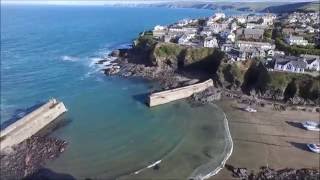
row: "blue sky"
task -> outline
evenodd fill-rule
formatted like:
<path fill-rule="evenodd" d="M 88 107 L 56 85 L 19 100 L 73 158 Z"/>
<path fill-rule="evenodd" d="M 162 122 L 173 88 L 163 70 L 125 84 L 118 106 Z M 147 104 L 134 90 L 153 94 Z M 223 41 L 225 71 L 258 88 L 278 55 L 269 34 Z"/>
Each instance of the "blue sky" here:
<path fill-rule="evenodd" d="M 145 4 L 167 2 L 177 2 L 181 1 L 186 2 L 264 2 L 268 1 L 277 2 L 287 2 L 287 3 L 300 2 L 313 1 L 311 0 L 291 0 L 288 2 L 288 0 L 217 0 L 213 1 L 207 0 L 95 0 L 91 1 L 87 0 L 1 0 L 1 3 L 6 3 L 19 4 L 23 3 L 28 4 L 60 4 L 89 5 L 93 5 L 114 4 Z"/>

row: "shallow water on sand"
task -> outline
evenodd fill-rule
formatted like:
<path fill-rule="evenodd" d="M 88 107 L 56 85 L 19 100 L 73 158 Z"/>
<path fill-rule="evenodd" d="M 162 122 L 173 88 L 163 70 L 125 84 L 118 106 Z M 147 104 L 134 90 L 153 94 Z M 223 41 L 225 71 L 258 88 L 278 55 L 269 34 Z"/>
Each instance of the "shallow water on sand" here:
<path fill-rule="evenodd" d="M 204 171 L 200 170 L 200 174 L 211 172 L 220 164 L 227 152 L 228 141 L 224 124 L 224 117 L 223 112 L 213 105 L 209 105 L 198 107 L 193 107 L 185 101 L 179 101 L 150 109 L 142 103 L 131 97 L 119 93 L 119 98 L 128 98 L 129 100 L 122 104 L 117 104 L 116 109 L 107 109 L 98 106 L 101 102 L 94 101 L 80 108 L 86 108 L 86 106 L 97 106 L 96 111 L 105 111 L 109 116 L 102 117 L 92 122 L 85 122 L 72 123 L 67 127 L 56 131 L 53 135 L 65 138 L 70 142 L 68 149 L 63 153 L 61 157 L 51 163 L 47 166 L 59 172 L 67 172 L 79 178 L 89 177 L 102 178 L 111 178 L 121 176 L 132 178 L 146 178 L 151 177 L 174 178 L 187 178 L 198 166 L 211 162 L 212 164 Z M 161 161 L 159 170 L 147 169 L 142 170 L 137 176 L 131 174 L 159 160 Z M 130 114 L 125 113 L 125 108 L 118 115 L 111 112 L 118 111 L 118 107 L 130 107 Z M 85 98 L 90 98 L 89 93 Z M 78 129 L 73 133 L 72 129 Z M 138 117 L 134 114 L 140 114 Z M 104 121 L 109 123 L 100 123 Z M 86 118 L 90 119 L 90 115 Z"/>
<path fill-rule="evenodd" d="M 184 101 L 179 101 L 150 109 L 144 104 L 145 95 L 154 88 L 155 84 L 139 79 L 126 79 L 115 77 L 105 77 L 94 63 L 113 49 L 126 45 L 142 31 L 149 29 L 158 24 L 168 24 L 187 17 L 201 17 L 210 15 L 213 11 L 190 9 L 143 8 L 132 8 L 52 6 L 1 6 L 1 123 L 10 117 L 19 109 L 24 109 L 33 105 L 40 101 L 45 101 L 52 97 L 62 100 L 69 110 L 65 117 L 69 123 L 55 131 L 52 135 L 60 137 L 70 142 L 67 149 L 58 159 L 48 163 L 47 167 L 59 172 L 68 173 L 76 177 L 100 177 L 104 178 L 127 175 L 162 159 L 159 170 L 155 171 L 150 169 L 141 172 L 137 177 L 188 177 L 199 166 L 210 161 L 218 163 L 224 155 L 226 146 L 224 122 L 222 117 L 223 113 L 214 106 L 192 107 Z"/>

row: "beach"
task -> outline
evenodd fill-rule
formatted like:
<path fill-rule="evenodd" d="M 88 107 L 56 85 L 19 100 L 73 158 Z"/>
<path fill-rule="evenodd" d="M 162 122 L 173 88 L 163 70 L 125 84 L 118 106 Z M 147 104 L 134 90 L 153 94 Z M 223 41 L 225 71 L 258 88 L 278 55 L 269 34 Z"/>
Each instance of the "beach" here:
<path fill-rule="evenodd" d="M 217 103 L 225 112 L 227 116 L 230 130 L 234 145 L 231 157 L 227 160 L 226 165 L 218 174 L 209 179 L 233 179 L 232 172 L 227 169 L 232 166 L 236 168 L 247 168 L 250 173 L 252 171 L 257 172 L 263 166 L 267 166 L 274 169 L 293 168 L 314 168 L 319 169 L 320 158 L 319 154 L 313 153 L 308 150 L 305 143 L 319 143 L 319 132 L 307 131 L 300 126 L 300 123 L 309 120 L 319 121 L 319 113 L 313 112 L 296 111 L 290 110 L 280 112 L 272 110 L 271 107 L 257 108 L 258 112 L 256 113 L 249 113 L 242 110 L 239 107 L 246 107 L 232 100 L 224 100 Z"/>

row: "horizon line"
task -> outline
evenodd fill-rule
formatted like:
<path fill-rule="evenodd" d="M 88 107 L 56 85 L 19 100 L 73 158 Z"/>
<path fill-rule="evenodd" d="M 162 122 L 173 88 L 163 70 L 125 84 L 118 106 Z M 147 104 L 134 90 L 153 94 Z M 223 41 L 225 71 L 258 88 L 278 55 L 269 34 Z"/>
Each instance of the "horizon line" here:
<path fill-rule="evenodd" d="M 168 0 L 138 0 L 134 1 L 126 0 L 97 0 L 91 1 L 83 0 L 85 1 L 79 0 L 80 1 L 74 0 L 51 0 L 44 1 L 36 0 L 27 1 L 19 0 L 1 0 L 0 4 L 17 5 L 137 5 L 141 4 L 142 5 L 168 3 L 181 3 L 185 2 L 190 3 L 190 2 L 195 3 L 245 3 L 260 3 L 271 2 L 278 3 L 291 4 L 295 3 L 312 2 L 318 2 L 315 0 L 296 0 L 289 2 L 286 1 L 268 0 L 262 2 L 257 0 L 233 0 L 229 1 L 225 0 L 218 0 L 214 2 L 207 0 L 191 1 L 193 0 L 181 0 L 183 1 L 175 0 L 172 1 Z"/>

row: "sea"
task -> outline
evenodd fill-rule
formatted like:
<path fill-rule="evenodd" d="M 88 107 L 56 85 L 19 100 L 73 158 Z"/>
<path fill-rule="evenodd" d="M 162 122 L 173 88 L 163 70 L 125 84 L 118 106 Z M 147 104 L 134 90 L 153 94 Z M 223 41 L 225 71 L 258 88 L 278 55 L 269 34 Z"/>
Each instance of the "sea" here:
<path fill-rule="evenodd" d="M 113 49 L 129 47 L 134 39 L 143 31 L 149 30 L 159 24 L 164 25 L 172 23 L 184 18 L 198 18 L 212 15 L 214 12 L 210 10 L 188 9 L 176 9 L 149 7 L 72 6 L 20 5 L 5 5 L 1 4 L 1 121 L 2 125 L 9 120 L 17 119 L 27 113 L 33 107 L 44 102 L 53 97 L 64 102 L 69 111 L 63 117 L 67 123 L 54 131 L 51 135 L 66 140 L 68 144 L 66 151 L 53 161 L 48 161 L 45 167 L 59 173 L 66 173 L 80 179 L 88 178 L 113 179 L 149 178 L 153 177 L 169 179 L 174 178 L 202 177 L 218 168 L 230 149 L 231 145 L 223 111 L 216 105 L 195 106 L 183 100 L 151 108 L 145 105 L 146 95 L 157 87 L 157 83 L 137 78 L 106 77 L 101 71 L 101 67 L 95 63 L 106 57 Z M 230 11 L 225 11 L 226 14 L 235 14 L 240 12 Z"/>

